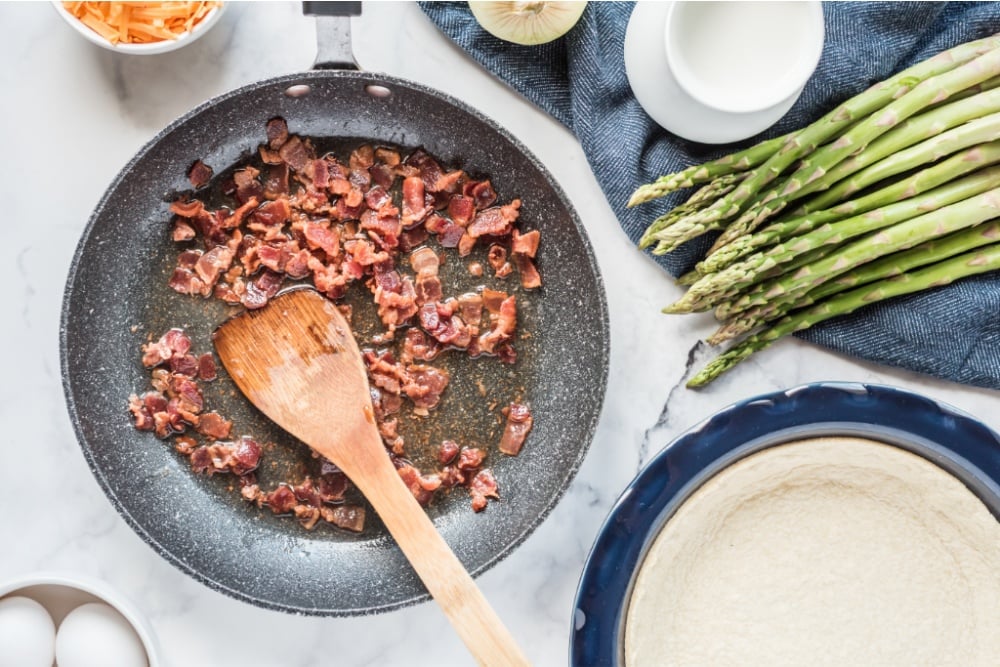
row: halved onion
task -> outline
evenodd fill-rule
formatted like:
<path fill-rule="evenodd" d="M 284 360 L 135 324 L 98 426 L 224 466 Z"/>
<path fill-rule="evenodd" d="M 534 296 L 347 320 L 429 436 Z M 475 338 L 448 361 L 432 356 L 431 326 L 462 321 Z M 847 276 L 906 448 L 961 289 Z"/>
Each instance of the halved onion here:
<path fill-rule="evenodd" d="M 472 0 L 469 4 L 473 14 L 481 26 L 491 34 L 503 40 L 523 45 L 537 45 L 552 41 L 566 34 L 579 20 L 587 4 L 587 1 L 545 1 L 523 2 Z"/>

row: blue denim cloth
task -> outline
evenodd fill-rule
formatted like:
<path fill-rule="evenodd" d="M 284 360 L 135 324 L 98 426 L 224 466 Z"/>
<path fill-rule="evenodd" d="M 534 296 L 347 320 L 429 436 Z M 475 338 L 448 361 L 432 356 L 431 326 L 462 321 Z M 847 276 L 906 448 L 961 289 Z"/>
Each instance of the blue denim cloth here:
<path fill-rule="evenodd" d="M 684 199 L 685 192 L 629 210 L 624 205 L 634 188 L 659 176 L 806 125 L 839 103 L 899 70 L 944 49 L 1000 31 L 1000 3 L 826 3 L 826 40 L 820 64 L 795 106 L 779 123 L 757 138 L 736 145 L 713 147 L 685 141 L 660 128 L 646 115 L 631 92 L 624 68 L 623 43 L 633 3 L 591 1 L 580 22 L 564 37 L 545 45 L 525 48 L 496 39 L 480 27 L 464 2 L 423 2 L 422 9 L 439 28 L 482 65 L 571 130 L 578 137 L 600 185 L 628 237 L 637 242 L 648 221 Z M 968 384 L 1000 389 L 1000 276 L 988 274 L 948 286 L 870 306 L 799 334 L 804 338 L 844 353 Z M 675 276 L 690 269 L 710 243 L 703 237 L 656 261 Z"/>

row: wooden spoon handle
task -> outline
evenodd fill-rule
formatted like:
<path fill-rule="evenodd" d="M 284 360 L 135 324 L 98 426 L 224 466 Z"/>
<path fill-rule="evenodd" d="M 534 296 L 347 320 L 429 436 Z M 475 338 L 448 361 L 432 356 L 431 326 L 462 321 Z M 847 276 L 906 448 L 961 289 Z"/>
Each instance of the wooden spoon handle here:
<path fill-rule="evenodd" d="M 371 503 L 427 588 L 446 615 L 457 633 L 480 664 L 491 667 L 526 666 L 530 664 L 505 626 L 476 585 L 464 566 L 455 555 L 401 479 L 386 456 L 383 465 L 369 467 L 364 479 L 353 480 Z"/>

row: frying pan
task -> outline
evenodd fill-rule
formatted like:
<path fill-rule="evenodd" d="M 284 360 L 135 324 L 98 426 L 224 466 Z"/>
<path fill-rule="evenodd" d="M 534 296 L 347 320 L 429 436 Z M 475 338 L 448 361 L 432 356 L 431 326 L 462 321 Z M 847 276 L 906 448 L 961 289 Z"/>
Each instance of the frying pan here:
<path fill-rule="evenodd" d="M 282 115 L 296 134 L 312 137 L 320 149 L 344 153 L 362 142 L 424 148 L 446 165 L 490 177 L 501 201 L 522 198 L 521 228 L 541 230 L 542 240 L 537 262 L 546 285 L 527 295 L 511 282 L 498 286 L 518 294 L 519 327 L 532 335 L 517 341 L 519 360 L 512 366 L 445 354 L 452 381 L 437 412 L 423 423 L 401 421 L 409 455 L 421 464 L 443 436 L 486 448 L 503 498 L 476 515 L 461 488 L 434 502 L 428 510 L 440 532 L 474 576 L 504 558 L 535 529 L 563 494 L 589 447 L 602 405 L 608 365 L 608 316 L 603 286 L 587 236 L 566 196 L 542 164 L 508 132 L 469 106 L 430 88 L 398 78 L 353 70 L 348 13 L 359 13 L 358 3 L 317 3 L 318 18 L 319 57 L 314 71 L 268 79 L 216 97 L 173 122 L 140 150 L 115 179 L 99 203 L 82 236 L 71 267 L 64 297 L 60 338 L 63 379 L 70 417 L 88 464 L 115 508 L 141 537 L 175 566 L 216 590 L 266 608 L 316 615 L 352 615 L 386 611 L 427 599 L 427 593 L 375 516 L 358 536 L 324 525 L 308 533 L 293 520 L 243 502 L 230 475 L 197 476 L 168 443 L 134 429 L 125 407 L 128 394 L 148 389 L 149 374 L 140 364 L 140 345 L 174 326 L 183 327 L 194 339 L 194 352 L 211 351 L 211 332 L 232 310 L 218 301 L 176 294 L 166 286 L 179 249 L 170 239 L 168 203 L 190 187 L 184 174 L 198 157 L 220 174 L 254 155 L 267 119 Z M 206 409 L 215 409 L 235 421 L 234 435 L 248 433 L 275 446 L 266 450 L 259 474 L 264 489 L 313 465 L 307 448 L 273 425 L 243 399 L 227 377 L 205 386 Z M 503 420 L 496 405 L 519 399 L 530 402 L 536 423 L 521 454 L 514 459 L 496 451 Z M 470 280 L 465 264 L 450 257 L 441 270 L 447 295 Z M 355 321 L 371 321 L 370 294 L 357 299 Z M 488 399 L 478 395 L 478 382 L 490 389 Z M 357 331 L 361 344 L 370 332 Z"/>

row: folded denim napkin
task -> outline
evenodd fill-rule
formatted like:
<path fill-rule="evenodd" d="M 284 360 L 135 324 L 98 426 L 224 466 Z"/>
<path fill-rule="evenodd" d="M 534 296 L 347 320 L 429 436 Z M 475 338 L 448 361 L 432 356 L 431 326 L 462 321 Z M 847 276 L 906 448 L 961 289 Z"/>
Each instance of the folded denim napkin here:
<path fill-rule="evenodd" d="M 464 2 L 423 2 L 420 7 L 441 30 L 482 65 L 571 130 L 578 138 L 600 185 L 627 235 L 636 242 L 649 221 L 684 198 L 685 193 L 627 210 L 624 205 L 634 188 L 664 173 L 723 155 L 765 137 L 777 136 L 811 122 L 843 100 L 898 71 L 941 50 L 1000 31 L 1000 3 L 836 2 L 825 3 L 826 39 L 820 64 L 795 106 L 779 123 L 757 138 L 733 146 L 711 147 L 682 140 L 661 128 L 647 116 L 631 92 L 624 68 L 623 44 L 633 2 L 591 2 L 579 23 L 564 37 L 543 46 L 525 47 L 503 42 L 481 29 Z M 859 357 L 973 385 L 1000 389 L 1000 275 L 987 274 L 947 286 L 863 308 L 854 314 L 832 320 L 800 334 L 803 338 Z M 708 240 L 703 237 L 656 261 L 675 276 L 689 270 L 707 248 Z"/>

